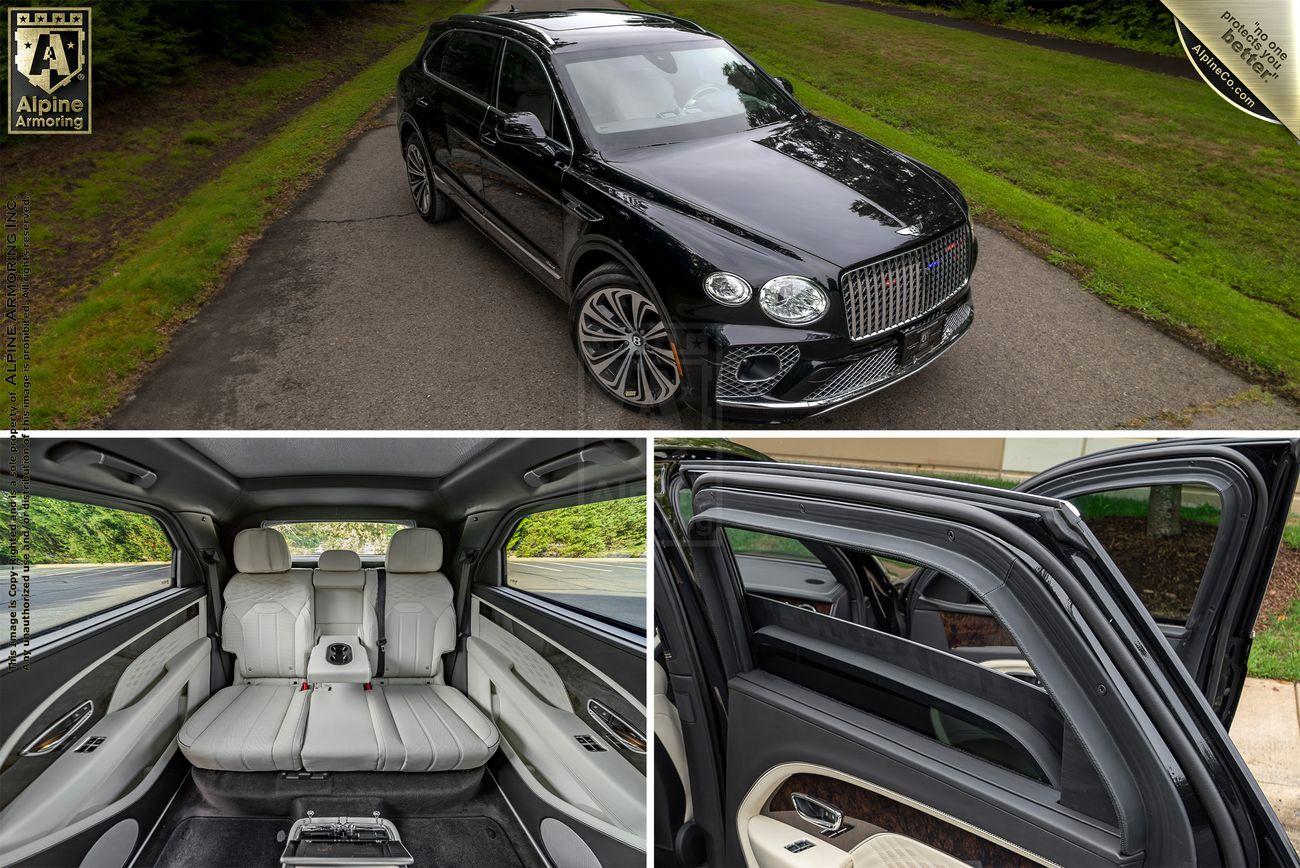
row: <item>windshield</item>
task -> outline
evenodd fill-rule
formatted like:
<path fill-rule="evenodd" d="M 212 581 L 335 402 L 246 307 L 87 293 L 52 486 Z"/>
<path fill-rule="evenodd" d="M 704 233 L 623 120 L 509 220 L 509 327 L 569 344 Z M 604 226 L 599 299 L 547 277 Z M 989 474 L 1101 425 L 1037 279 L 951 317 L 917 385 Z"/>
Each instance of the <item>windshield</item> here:
<path fill-rule="evenodd" d="M 684 45 L 650 46 L 556 56 L 581 125 L 598 148 L 633 148 L 743 131 L 794 119 L 801 113 L 796 103 L 781 89 L 725 43 L 718 41 Z"/>

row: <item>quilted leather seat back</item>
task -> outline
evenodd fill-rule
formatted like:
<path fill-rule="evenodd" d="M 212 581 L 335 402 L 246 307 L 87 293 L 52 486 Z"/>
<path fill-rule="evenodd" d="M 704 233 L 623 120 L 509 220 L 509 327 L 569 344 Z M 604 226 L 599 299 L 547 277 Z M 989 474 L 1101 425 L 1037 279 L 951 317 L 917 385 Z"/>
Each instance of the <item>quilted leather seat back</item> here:
<path fill-rule="evenodd" d="M 454 596 L 450 583 L 439 570 L 442 564 L 442 541 L 437 531 L 430 528 L 407 528 L 398 531 L 391 540 L 386 560 L 385 630 L 386 634 L 385 677 L 433 677 L 440 674 L 442 655 L 454 649 L 456 638 Z"/>
<path fill-rule="evenodd" d="M 222 620 L 222 642 L 224 650 L 235 655 L 237 670 L 245 679 L 266 678 L 303 678 L 314 641 L 314 602 L 311 570 L 293 568 L 287 545 L 279 532 L 270 528 L 251 528 L 238 533 L 234 546 L 235 564 L 238 571 L 224 591 L 225 607 Z"/>

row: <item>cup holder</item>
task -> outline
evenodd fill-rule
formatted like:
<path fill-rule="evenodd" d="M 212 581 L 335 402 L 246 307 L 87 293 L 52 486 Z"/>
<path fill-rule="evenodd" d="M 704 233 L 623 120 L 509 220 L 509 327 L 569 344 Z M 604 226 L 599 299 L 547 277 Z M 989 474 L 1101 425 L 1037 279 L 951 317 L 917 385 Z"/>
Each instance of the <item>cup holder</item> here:
<path fill-rule="evenodd" d="M 329 664 L 334 665 L 345 665 L 351 662 L 352 658 L 352 650 L 350 645 L 346 643 L 332 643 L 327 647 L 326 654 L 326 659 Z"/>

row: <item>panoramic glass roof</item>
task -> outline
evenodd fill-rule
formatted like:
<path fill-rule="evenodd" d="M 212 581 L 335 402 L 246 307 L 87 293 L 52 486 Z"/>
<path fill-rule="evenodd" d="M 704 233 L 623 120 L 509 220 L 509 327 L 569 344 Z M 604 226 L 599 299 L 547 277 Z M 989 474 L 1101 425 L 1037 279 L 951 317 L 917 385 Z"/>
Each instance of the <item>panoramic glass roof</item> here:
<path fill-rule="evenodd" d="M 216 438 L 189 438 L 185 441 L 237 478 L 331 475 L 376 475 L 438 478 L 446 475 L 494 442 L 493 438 L 353 438 L 332 436 L 328 437 Z"/>

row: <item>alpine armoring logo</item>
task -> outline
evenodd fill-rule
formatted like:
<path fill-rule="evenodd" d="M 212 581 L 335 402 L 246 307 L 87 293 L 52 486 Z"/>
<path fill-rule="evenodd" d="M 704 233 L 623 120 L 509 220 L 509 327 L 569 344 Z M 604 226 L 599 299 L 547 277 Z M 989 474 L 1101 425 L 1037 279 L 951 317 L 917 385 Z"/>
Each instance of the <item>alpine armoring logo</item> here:
<path fill-rule="evenodd" d="M 91 132 L 90 111 L 91 78 L 90 73 L 90 8 L 11 8 L 9 12 L 8 129 L 9 134 L 87 134 Z"/>

